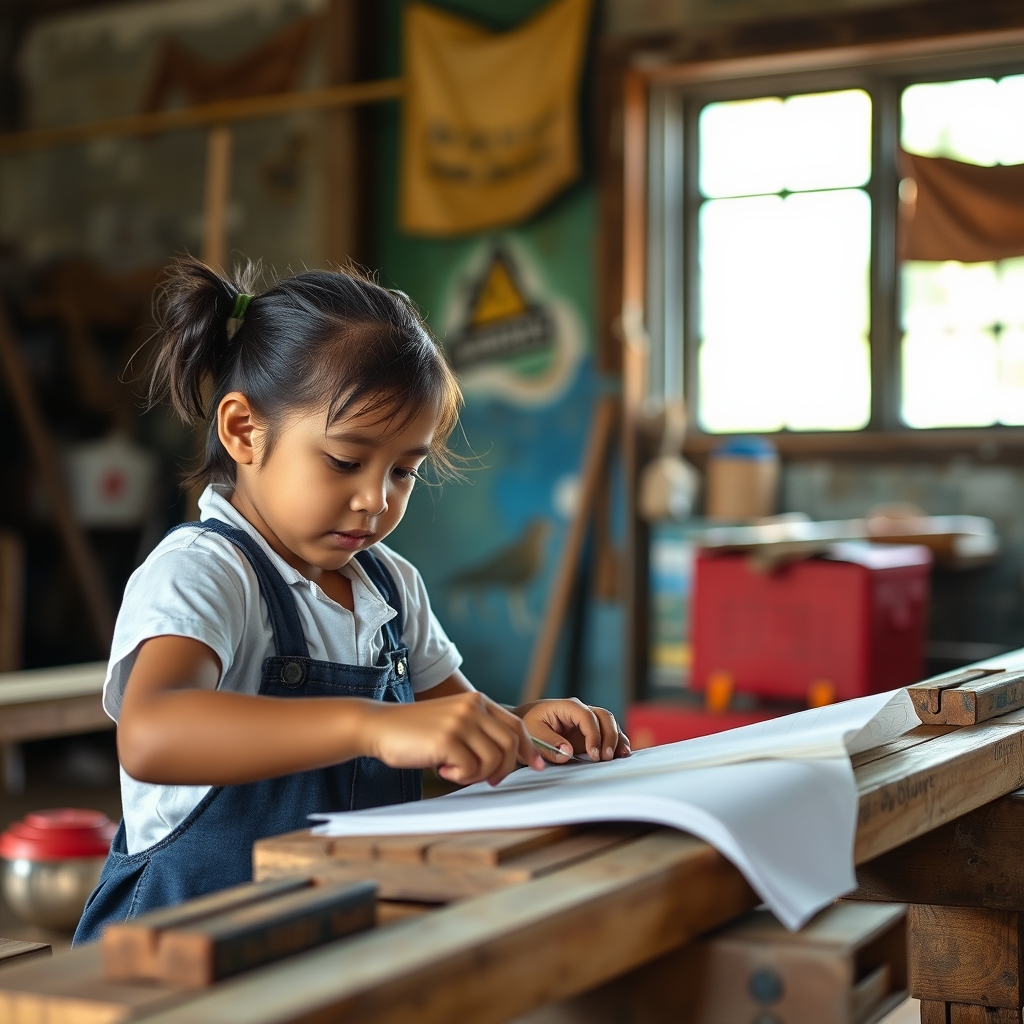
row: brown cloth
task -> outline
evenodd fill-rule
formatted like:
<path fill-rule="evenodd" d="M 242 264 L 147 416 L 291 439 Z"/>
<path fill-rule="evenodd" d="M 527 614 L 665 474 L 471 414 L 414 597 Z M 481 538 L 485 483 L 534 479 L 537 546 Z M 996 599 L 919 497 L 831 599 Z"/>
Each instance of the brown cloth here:
<path fill-rule="evenodd" d="M 216 62 L 197 56 L 173 39 L 165 41 L 160 51 L 147 94 L 143 112 L 151 112 L 162 109 L 171 91 L 180 90 L 190 104 L 195 105 L 223 100 L 280 93 L 294 89 L 314 35 L 323 20 L 318 16 L 311 16 L 292 23 L 231 62 Z"/>
<path fill-rule="evenodd" d="M 1024 255 L 1024 165 L 980 166 L 943 158 L 925 157 L 904 152 L 900 156 L 902 174 L 916 182 L 916 199 L 912 192 L 901 204 L 901 224 L 900 255 L 903 260 L 982 262 Z"/>

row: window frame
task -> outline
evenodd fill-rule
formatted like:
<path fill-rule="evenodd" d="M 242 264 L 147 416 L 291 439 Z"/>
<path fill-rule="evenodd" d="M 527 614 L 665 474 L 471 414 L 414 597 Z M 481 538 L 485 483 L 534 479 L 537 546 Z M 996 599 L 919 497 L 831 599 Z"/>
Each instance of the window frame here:
<path fill-rule="evenodd" d="M 698 393 L 699 309 L 698 214 L 703 200 L 698 186 L 698 113 L 707 102 L 857 88 L 867 91 L 872 101 L 872 172 L 865 189 L 871 201 L 871 249 L 869 283 L 871 404 L 868 424 L 857 430 L 790 431 L 765 432 L 783 452 L 874 451 L 948 449 L 1024 444 L 1024 428 L 1003 426 L 916 428 L 902 422 L 900 273 L 897 252 L 900 116 L 900 97 L 905 86 L 923 82 L 1024 73 L 1024 44 L 988 50 L 852 62 L 837 66 L 736 74 L 736 61 L 689 76 L 685 66 L 653 78 L 649 84 L 647 119 L 646 325 L 649 342 L 644 398 L 651 407 L 682 396 L 690 418 L 687 450 L 703 454 L 730 434 L 704 432 L 697 421 Z M 670 340 L 682 336 L 682 347 Z"/>

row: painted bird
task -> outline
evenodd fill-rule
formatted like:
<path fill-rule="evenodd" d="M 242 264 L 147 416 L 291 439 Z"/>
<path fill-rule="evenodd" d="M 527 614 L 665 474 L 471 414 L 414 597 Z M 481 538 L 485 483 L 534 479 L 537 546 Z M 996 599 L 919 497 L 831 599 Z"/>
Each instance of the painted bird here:
<path fill-rule="evenodd" d="M 541 573 L 547 540 L 553 525 L 547 520 L 536 518 L 528 521 L 520 535 L 511 543 L 499 549 L 488 558 L 452 577 L 448 582 L 448 588 L 454 592 L 477 594 L 493 589 L 504 591 L 508 601 L 510 621 L 517 632 L 529 632 L 533 624 L 525 601 L 526 589 Z"/>

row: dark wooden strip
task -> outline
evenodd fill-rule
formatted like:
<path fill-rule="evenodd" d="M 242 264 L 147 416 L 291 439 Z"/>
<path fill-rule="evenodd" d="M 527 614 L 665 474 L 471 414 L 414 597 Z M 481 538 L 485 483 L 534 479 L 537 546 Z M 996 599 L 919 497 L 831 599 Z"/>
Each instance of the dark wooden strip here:
<path fill-rule="evenodd" d="M 164 983 L 190 988 L 203 987 L 251 969 L 373 926 L 375 922 L 376 884 L 364 881 L 349 885 L 307 888 L 201 920 L 189 925 L 163 931 L 159 936 L 158 975 Z"/>
<path fill-rule="evenodd" d="M 163 931 L 301 889 L 311 884 L 309 877 L 297 877 L 293 874 L 288 877 L 236 886 L 175 906 L 153 911 L 122 923 L 107 925 L 100 942 L 104 975 L 107 979 L 124 979 L 155 978 L 159 976 L 157 959 L 159 934 Z"/>
<path fill-rule="evenodd" d="M 52 956 L 52 946 L 46 943 L 32 942 L 4 938 L 0 938 L 0 967 L 5 967 L 23 963 L 34 958 Z"/>

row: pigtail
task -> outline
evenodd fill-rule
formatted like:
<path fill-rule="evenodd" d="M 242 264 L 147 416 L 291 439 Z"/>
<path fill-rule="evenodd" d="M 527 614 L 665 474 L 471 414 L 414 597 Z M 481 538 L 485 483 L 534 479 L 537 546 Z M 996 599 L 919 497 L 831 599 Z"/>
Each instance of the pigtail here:
<path fill-rule="evenodd" d="M 206 417 L 210 390 L 207 382 L 218 378 L 232 354 L 233 346 L 228 337 L 228 322 L 238 294 L 250 287 L 248 279 L 255 276 L 255 269 L 250 264 L 233 280 L 216 272 L 198 259 L 186 257 L 173 263 L 155 297 L 154 310 L 156 329 L 153 339 L 156 346 L 151 367 L 148 394 L 150 408 L 166 399 L 186 423 L 195 424 Z"/>

